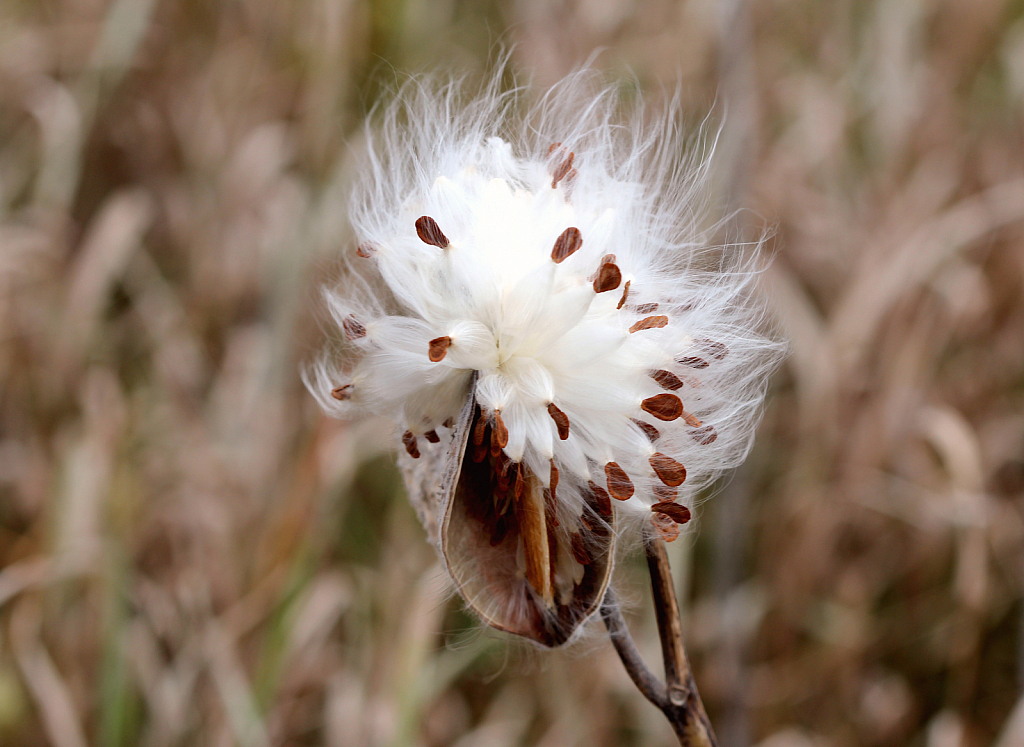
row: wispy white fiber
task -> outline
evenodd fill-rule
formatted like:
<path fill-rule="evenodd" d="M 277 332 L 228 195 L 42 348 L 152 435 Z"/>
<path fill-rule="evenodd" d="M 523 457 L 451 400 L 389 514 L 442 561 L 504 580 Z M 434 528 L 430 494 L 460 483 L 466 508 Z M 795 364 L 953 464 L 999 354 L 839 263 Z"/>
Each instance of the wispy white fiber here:
<path fill-rule="evenodd" d="M 658 114 L 623 102 L 617 90 L 592 71 L 580 71 L 557 84 L 530 106 L 523 90 L 504 91 L 498 74 L 476 96 L 467 96 L 462 82 L 414 78 L 370 118 L 368 151 L 349 208 L 360 249 L 351 254 L 344 284 L 325 293 L 340 347 L 306 372 L 307 384 L 327 412 L 347 419 L 369 412 L 391 417 L 420 444 L 458 414 L 477 370 L 476 396 L 485 413 L 499 411 L 508 430 L 507 457 L 524 463 L 546 484 L 551 458 L 561 474 L 557 500 L 578 503 L 588 481 L 607 487 L 606 464 L 619 464 L 633 485 L 633 494 L 615 505 L 618 510 L 650 517 L 650 505 L 665 498 L 665 484 L 652 467 L 651 456 L 662 454 L 685 466 L 686 476 L 676 498 L 685 503 L 723 471 L 738 464 L 748 451 L 769 373 L 779 358 L 780 346 L 763 333 L 763 313 L 751 294 L 759 265 L 757 247 L 710 245 L 718 226 L 707 221 L 707 185 L 714 135 L 684 131 L 677 99 Z M 680 400 L 682 410 L 667 421 L 656 415 L 660 394 Z M 564 412 L 570 424 L 568 439 L 560 438 L 548 404 Z M 572 229 L 578 231 L 578 248 L 560 262 L 553 260 L 557 242 L 574 247 Z M 449 338 L 444 353 L 429 354 L 441 338 Z M 602 265 L 615 267 L 601 281 Z"/>

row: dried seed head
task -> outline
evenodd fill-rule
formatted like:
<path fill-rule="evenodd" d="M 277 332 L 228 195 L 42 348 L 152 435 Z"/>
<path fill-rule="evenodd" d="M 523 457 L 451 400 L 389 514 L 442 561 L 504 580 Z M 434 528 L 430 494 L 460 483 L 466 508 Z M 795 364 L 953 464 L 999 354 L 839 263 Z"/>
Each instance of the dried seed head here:
<path fill-rule="evenodd" d="M 635 490 L 632 482 L 621 466 L 614 462 L 610 462 L 605 465 L 605 472 L 609 494 L 614 498 L 621 501 L 627 500 L 633 495 Z"/>
<path fill-rule="evenodd" d="M 619 287 L 621 280 L 621 271 L 615 263 L 605 262 L 599 269 L 593 284 L 595 293 L 600 293 L 613 290 Z"/>
<path fill-rule="evenodd" d="M 582 237 L 578 228 L 574 227 L 569 227 L 562 232 L 555 242 L 551 255 L 551 259 L 558 265 L 578 250 L 582 245 Z"/>
<path fill-rule="evenodd" d="M 353 315 L 350 315 L 343 320 L 342 325 L 345 335 L 350 342 L 366 336 L 366 329 L 364 325 L 356 319 Z"/>
<path fill-rule="evenodd" d="M 636 322 L 629 329 L 630 333 L 634 333 L 639 331 L 656 328 L 665 328 L 668 324 L 668 317 L 663 315 L 647 317 Z"/>
<path fill-rule="evenodd" d="M 435 246 L 444 249 L 448 247 L 450 242 L 433 218 L 429 216 L 422 216 L 416 220 L 415 225 L 418 237 L 426 244 Z"/>
<path fill-rule="evenodd" d="M 353 388 L 352 384 L 348 384 L 335 388 L 331 392 L 331 396 L 335 399 L 341 401 L 345 401 L 351 398 Z"/>
<path fill-rule="evenodd" d="M 674 391 L 680 389 L 683 385 L 682 380 L 674 374 L 666 370 L 657 370 L 650 375 L 660 386 L 666 389 Z"/>
<path fill-rule="evenodd" d="M 657 452 L 649 458 L 649 462 L 652 468 L 662 482 L 669 487 L 676 487 L 680 485 L 685 481 L 686 475 L 686 469 L 682 464 L 673 458 L 662 453 Z"/>
<path fill-rule="evenodd" d="M 566 440 L 569 435 L 569 420 L 565 413 L 561 410 L 553 403 L 549 403 L 547 406 L 548 413 L 555 423 L 560 440 Z"/>
<path fill-rule="evenodd" d="M 445 358 L 447 351 L 451 344 L 451 339 L 448 335 L 430 340 L 429 345 L 428 356 L 431 362 L 439 362 Z"/>
<path fill-rule="evenodd" d="M 419 458 L 420 454 L 418 447 L 417 440 L 415 436 L 412 432 L 407 430 L 403 433 L 402 440 L 404 446 L 409 456 L 415 459 Z"/>
<path fill-rule="evenodd" d="M 652 512 L 660 513 L 666 515 L 678 524 L 685 524 L 691 519 L 691 511 L 684 505 L 670 501 L 663 501 L 653 504 L 651 508 Z"/>
<path fill-rule="evenodd" d="M 659 394 L 644 400 L 641 404 L 642 409 L 657 418 L 664 421 L 671 421 L 680 417 L 683 412 L 683 408 L 682 403 L 678 396 L 671 394 Z"/>

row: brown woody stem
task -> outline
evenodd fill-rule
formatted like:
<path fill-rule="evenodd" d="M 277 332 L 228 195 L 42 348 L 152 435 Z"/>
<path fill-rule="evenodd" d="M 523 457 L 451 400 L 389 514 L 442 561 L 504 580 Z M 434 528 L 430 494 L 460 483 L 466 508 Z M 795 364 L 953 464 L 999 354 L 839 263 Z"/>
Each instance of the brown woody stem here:
<path fill-rule="evenodd" d="M 663 653 L 666 684 L 660 682 L 643 661 L 628 630 L 617 603 L 609 591 L 605 598 L 601 613 L 615 648 L 633 682 L 647 699 L 661 710 L 671 724 L 682 747 L 717 747 L 717 742 L 695 684 L 683 646 L 681 621 L 664 541 L 649 534 L 644 541 L 651 579 L 657 622 Z"/>

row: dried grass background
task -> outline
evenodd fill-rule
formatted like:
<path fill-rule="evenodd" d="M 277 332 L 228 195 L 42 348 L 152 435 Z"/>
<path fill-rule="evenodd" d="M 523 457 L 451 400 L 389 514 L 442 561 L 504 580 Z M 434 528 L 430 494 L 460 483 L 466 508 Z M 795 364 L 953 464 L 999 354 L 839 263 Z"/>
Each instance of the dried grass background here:
<path fill-rule="evenodd" d="M 316 314 L 316 289 L 351 247 L 343 199 L 363 115 L 395 72 L 442 66 L 483 70 L 497 43 L 515 44 L 514 63 L 540 87 L 603 47 L 596 64 L 631 86 L 630 69 L 654 98 L 680 78 L 696 123 L 711 108 L 726 121 L 717 169 L 722 207 L 744 206 L 734 230 L 742 236 L 773 224 L 775 260 L 763 283 L 791 346 L 749 463 L 699 513 L 698 529 L 672 547 L 697 678 L 725 747 L 1024 746 L 1021 649 L 1024 552 L 1024 4 L 1007 0 L 705 0 L 633 3 L 628 0 L 0 0 L 0 743 L 13 747 L 102 745 L 561 746 L 668 745 L 673 737 L 658 713 L 637 694 L 601 636 L 566 654 L 543 656 L 481 633 L 439 583 L 436 561 L 403 496 L 384 423 L 340 424 L 321 417 L 296 375 L 324 338 Z M 638 567 L 623 567 L 619 582 L 634 595 L 632 626 L 652 663 L 659 655 Z"/>

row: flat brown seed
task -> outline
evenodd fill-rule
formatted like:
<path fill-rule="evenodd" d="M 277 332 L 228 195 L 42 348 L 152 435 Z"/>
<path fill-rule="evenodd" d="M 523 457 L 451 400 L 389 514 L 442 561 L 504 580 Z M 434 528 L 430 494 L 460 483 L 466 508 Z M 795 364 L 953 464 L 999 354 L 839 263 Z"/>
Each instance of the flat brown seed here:
<path fill-rule="evenodd" d="M 626 281 L 623 288 L 623 292 L 621 297 L 617 305 L 616 309 L 621 309 L 625 304 L 627 300 L 629 293 L 631 281 Z"/>
<path fill-rule="evenodd" d="M 440 438 L 435 430 L 430 430 L 423 435 L 429 443 L 435 444 L 440 442 Z"/>
<path fill-rule="evenodd" d="M 418 449 L 417 440 L 414 434 L 410 431 L 406 431 L 403 433 L 402 440 L 403 444 L 408 454 L 415 459 L 420 457 L 420 453 Z"/>
<path fill-rule="evenodd" d="M 573 167 L 574 153 L 570 152 L 567 157 L 560 162 L 553 172 L 552 188 L 556 188 L 559 182 L 566 177 L 566 176 Z"/>
<path fill-rule="evenodd" d="M 478 411 L 476 415 L 476 421 L 473 429 L 472 438 L 473 444 L 478 446 L 484 444 L 486 435 L 487 420 L 483 417 L 478 408 Z"/>
<path fill-rule="evenodd" d="M 347 384 L 336 388 L 331 391 L 331 394 L 333 398 L 340 401 L 344 401 L 350 399 L 352 392 L 352 384 Z"/>
<path fill-rule="evenodd" d="M 633 333 L 644 330 L 655 328 L 662 328 L 668 325 L 668 317 L 663 315 L 647 317 L 636 322 L 630 327 L 629 332 Z"/>
<path fill-rule="evenodd" d="M 593 284 L 595 293 L 600 293 L 610 291 L 618 288 L 621 282 L 621 272 L 618 266 L 613 263 L 608 262 L 601 265 Z"/>
<path fill-rule="evenodd" d="M 592 481 L 588 481 L 588 486 L 594 497 L 595 503 L 595 508 L 599 516 L 606 518 L 612 516 L 612 509 L 611 498 L 606 490 Z"/>
<path fill-rule="evenodd" d="M 451 338 L 448 336 L 445 336 L 432 339 L 429 343 L 428 357 L 434 363 L 442 361 L 446 355 L 447 351 L 451 344 Z"/>
<path fill-rule="evenodd" d="M 616 254 L 606 254 L 601 260 L 601 264 L 612 263 L 616 262 Z"/>
<path fill-rule="evenodd" d="M 680 534 L 679 525 L 666 515 L 659 513 L 652 513 L 652 525 L 656 533 L 666 542 L 671 542 L 678 538 Z"/>
<path fill-rule="evenodd" d="M 702 422 L 692 414 L 685 411 L 682 416 L 687 425 L 691 427 L 697 428 L 701 426 Z"/>
<path fill-rule="evenodd" d="M 722 343 L 705 338 L 694 339 L 694 345 L 698 347 L 710 356 L 719 361 L 726 356 L 728 352 L 727 346 Z"/>
<path fill-rule="evenodd" d="M 680 417 L 683 412 L 683 408 L 682 403 L 678 396 L 671 394 L 660 394 L 648 398 L 642 401 L 641 408 L 645 411 L 657 418 L 664 421 L 671 421 Z"/>
<path fill-rule="evenodd" d="M 690 435 L 701 445 L 708 445 L 714 442 L 717 438 L 717 432 L 713 426 L 709 425 L 706 425 L 692 432 Z"/>
<path fill-rule="evenodd" d="M 553 459 L 550 461 L 549 488 L 552 498 L 557 498 L 557 494 L 556 492 L 559 481 L 559 471 Z"/>
<path fill-rule="evenodd" d="M 496 442 L 503 449 L 507 446 L 509 437 L 508 430 L 502 419 L 500 411 L 495 411 L 495 425 L 494 430 Z"/>
<path fill-rule="evenodd" d="M 422 216 L 416 220 L 415 225 L 418 237 L 425 243 L 431 245 L 436 246 L 443 249 L 448 247 L 450 242 L 438 225 L 434 219 L 428 216 Z"/>
<path fill-rule="evenodd" d="M 548 158 L 559 148 L 562 146 L 562 142 L 557 142 L 550 145 L 547 154 Z"/>
<path fill-rule="evenodd" d="M 649 314 L 655 312 L 659 307 L 659 303 L 648 303 L 635 306 L 635 312 L 642 314 Z"/>
<path fill-rule="evenodd" d="M 662 453 L 657 452 L 649 458 L 649 462 L 652 468 L 660 480 L 666 485 L 673 488 L 679 486 L 685 481 L 686 475 L 686 469 L 682 464 L 673 458 Z"/>
<path fill-rule="evenodd" d="M 448 429 L 452 428 L 454 424 L 454 420 L 452 417 L 448 417 L 442 424 L 442 426 Z"/>
<path fill-rule="evenodd" d="M 356 252 L 357 256 L 364 258 L 368 258 L 372 257 L 376 250 L 374 245 L 370 242 L 364 242 L 357 245 Z"/>
<path fill-rule="evenodd" d="M 578 533 L 571 533 L 570 547 L 573 558 L 581 565 L 585 566 L 590 564 L 592 561 L 586 549 L 586 545 L 582 536 Z"/>
<path fill-rule="evenodd" d="M 343 320 L 342 325 L 343 329 L 348 340 L 352 341 L 366 336 L 366 327 L 356 319 L 353 315 L 350 315 Z"/>
<path fill-rule="evenodd" d="M 565 413 L 561 410 L 553 403 L 549 403 L 547 407 L 547 411 L 555 423 L 560 440 L 566 440 L 569 435 L 569 420 Z"/>
<path fill-rule="evenodd" d="M 582 244 L 582 238 L 579 229 L 575 227 L 569 227 L 562 232 L 555 242 L 551 254 L 551 259 L 557 264 L 562 262 L 578 250 Z"/>
<path fill-rule="evenodd" d="M 616 462 L 610 462 L 605 465 L 605 471 L 609 494 L 614 498 L 621 501 L 628 500 L 634 493 L 634 485 L 624 470 Z"/>
<path fill-rule="evenodd" d="M 496 427 L 491 429 L 490 448 L 489 452 L 491 456 L 497 458 L 502 452 L 502 447 L 499 441 L 498 429 Z"/>
<path fill-rule="evenodd" d="M 661 386 L 666 389 L 674 391 L 680 389 L 683 385 L 683 381 L 676 375 L 666 370 L 658 370 L 650 374 L 653 379 Z"/>
<path fill-rule="evenodd" d="M 693 368 L 700 369 L 707 368 L 709 364 L 707 361 L 699 357 L 693 356 L 683 356 L 676 358 L 676 362 Z"/>
<path fill-rule="evenodd" d="M 672 502 L 676 500 L 678 493 L 677 489 L 675 487 L 671 487 L 661 484 L 663 485 L 654 485 L 652 489 L 653 494 L 657 498 L 659 502 Z"/>
<path fill-rule="evenodd" d="M 637 425 L 644 433 L 653 444 L 660 436 L 660 432 L 652 425 L 638 419 L 631 419 L 633 423 Z"/>
<path fill-rule="evenodd" d="M 686 506 L 672 501 L 661 501 L 652 505 L 652 511 L 663 514 L 669 517 L 678 524 L 685 524 L 691 519 L 691 512 Z"/>

